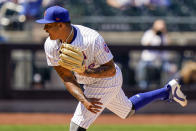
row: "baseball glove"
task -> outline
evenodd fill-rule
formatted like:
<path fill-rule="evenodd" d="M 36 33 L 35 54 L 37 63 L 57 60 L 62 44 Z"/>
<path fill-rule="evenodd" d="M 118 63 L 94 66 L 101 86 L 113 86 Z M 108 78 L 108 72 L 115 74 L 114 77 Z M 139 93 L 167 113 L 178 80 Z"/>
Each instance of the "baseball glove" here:
<path fill-rule="evenodd" d="M 59 54 L 60 60 L 58 62 L 61 66 L 69 70 L 79 73 L 83 73 L 85 71 L 84 58 L 82 51 L 80 51 L 80 49 L 69 44 L 62 44 L 60 51 L 59 50 L 60 56 Z"/>

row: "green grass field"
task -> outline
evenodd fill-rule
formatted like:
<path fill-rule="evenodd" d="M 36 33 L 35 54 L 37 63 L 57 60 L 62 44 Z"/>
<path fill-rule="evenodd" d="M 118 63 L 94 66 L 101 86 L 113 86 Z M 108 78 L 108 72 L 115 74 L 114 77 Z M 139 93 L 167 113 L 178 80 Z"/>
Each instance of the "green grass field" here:
<path fill-rule="evenodd" d="M 161 125 L 151 126 L 153 125 L 113 125 L 115 126 L 110 125 L 106 126 L 100 125 L 93 125 L 95 126 L 91 126 L 88 131 L 196 131 L 196 125 L 177 125 L 173 126 Z M 58 125 L 52 125 L 48 126 L 44 125 L 45 126 L 30 125 L 32 126 L 27 125 L 23 126 L 24 125 L 0 125 L 0 131 L 68 131 L 68 126 Z"/>

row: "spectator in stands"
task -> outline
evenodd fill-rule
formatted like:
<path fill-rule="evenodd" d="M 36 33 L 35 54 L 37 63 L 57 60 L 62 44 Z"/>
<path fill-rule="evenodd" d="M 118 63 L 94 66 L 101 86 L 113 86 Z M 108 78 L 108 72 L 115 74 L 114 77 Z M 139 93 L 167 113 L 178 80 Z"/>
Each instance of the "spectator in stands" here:
<path fill-rule="evenodd" d="M 115 8 L 124 9 L 125 9 L 133 5 L 133 0 L 106 0 L 107 4 Z"/>
<path fill-rule="evenodd" d="M 170 6 L 171 3 L 170 0 L 106 0 L 107 4 L 108 4 L 113 7 L 121 9 L 126 9 L 130 7 L 137 7 L 139 8 L 145 6 L 149 8 L 150 9 L 157 7 L 166 7 Z"/>
<path fill-rule="evenodd" d="M 141 88 L 146 89 L 149 85 L 150 84 L 160 84 L 160 80 L 161 68 L 164 60 L 165 60 L 163 52 L 151 50 L 144 50 L 141 55 L 141 60 L 140 60 L 136 75 L 137 75 L 137 77 L 138 83 Z M 158 19 L 153 23 L 153 27 L 145 32 L 141 40 L 141 44 L 144 46 L 161 46 L 166 45 L 170 42 L 168 42 L 167 32 L 167 28 L 164 20 Z"/>
<path fill-rule="evenodd" d="M 3 2 L 1 7 L 0 10 L 0 22 L 1 20 L 0 24 L 3 30 L 23 30 L 24 26 L 24 21 L 25 23 L 26 18 L 25 16 L 20 14 L 20 13 L 23 9 L 23 7 L 18 4 L 17 4 L 16 0 L 11 0 L 9 1 Z"/>
<path fill-rule="evenodd" d="M 23 6 L 24 10 L 21 13 L 21 14 L 26 16 L 29 19 L 36 19 L 40 18 L 42 13 L 39 13 L 43 11 L 43 7 L 45 8 L 46 6 L 46 8 L 52 4 L 54 4 L 54 0 L 17 0 L 17 3 Z"/>
<path fill-rule="evenodd" d="M 42 5 L 41 7 L 42 3 L 42 0 L 18 0 L 18 4 L 22 5 L 24 9 L 23 10 L 21 13 L 23 15 L 24 15 L 29 19 L 36 19 L 42 16 L 39 15 L 42 13 L 39 13 L 43 11 L 41 11 Z"/>

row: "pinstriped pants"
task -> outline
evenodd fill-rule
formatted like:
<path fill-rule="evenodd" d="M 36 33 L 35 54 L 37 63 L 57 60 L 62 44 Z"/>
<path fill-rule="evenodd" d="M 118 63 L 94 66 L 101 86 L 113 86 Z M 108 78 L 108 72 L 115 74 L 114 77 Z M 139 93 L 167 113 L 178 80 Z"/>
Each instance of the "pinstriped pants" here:
<path fill-rule="evenodd" d="M 101 98 L 100 102 L 103 102 L 102 109 L 99 113 L 96 114 L 92 113 L 85 108 L 84 105 L 79 102 L 77 106 L 76 110 L 73 117 L 71 121 L 83 128 L 88 129 L 88 128 L 95 120 L 101 113 L 106 107 L 108 109 L 123 119 L 127 117 L 127 116 L 130 112 L 132 108 L 132 104 L 130 100 L 126 97 L 121 87 L 122 87 L 122 74 L 119 68 L 117 68 L 117 71 L 115 76 L 110 78 L 104 79 L 103 81 L 92 84 L 86 85 L 84 85 L 84 89 L 85 89 L 84 93 L 86 97 L 91 98 Z"/>

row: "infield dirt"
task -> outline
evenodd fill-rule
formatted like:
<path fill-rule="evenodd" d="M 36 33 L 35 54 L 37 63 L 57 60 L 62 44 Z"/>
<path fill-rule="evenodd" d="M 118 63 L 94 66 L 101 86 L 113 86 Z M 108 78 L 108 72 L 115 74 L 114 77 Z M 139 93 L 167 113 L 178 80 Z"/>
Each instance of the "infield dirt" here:
<path fill-rule="evenodd" d="M 137 114 L 127 119 L 122 119 L 112 114 L 102 114 L 102 115 L 98 117 L 98 119 L 93 123 L 96 124 L 103 125 L 122 124 L 120 125 L 137 124 L 154 124 L 159 125 L 157 124 L 174 125 L 195 125 L 196 123 L 196 115 L 194 114 L 184 115 L 175 115 L 167 114 L 161 115 L 163 114 L 149 115 L 143 115 Z M 31 114 L 25 113 L 0 113 L 0 124 L 3 125 L 49 125 L 53 124 L 54 125 L 69 124 L 70 120 L 71 120 L 72 114 L 49 114 L 29 113 Z"/>

